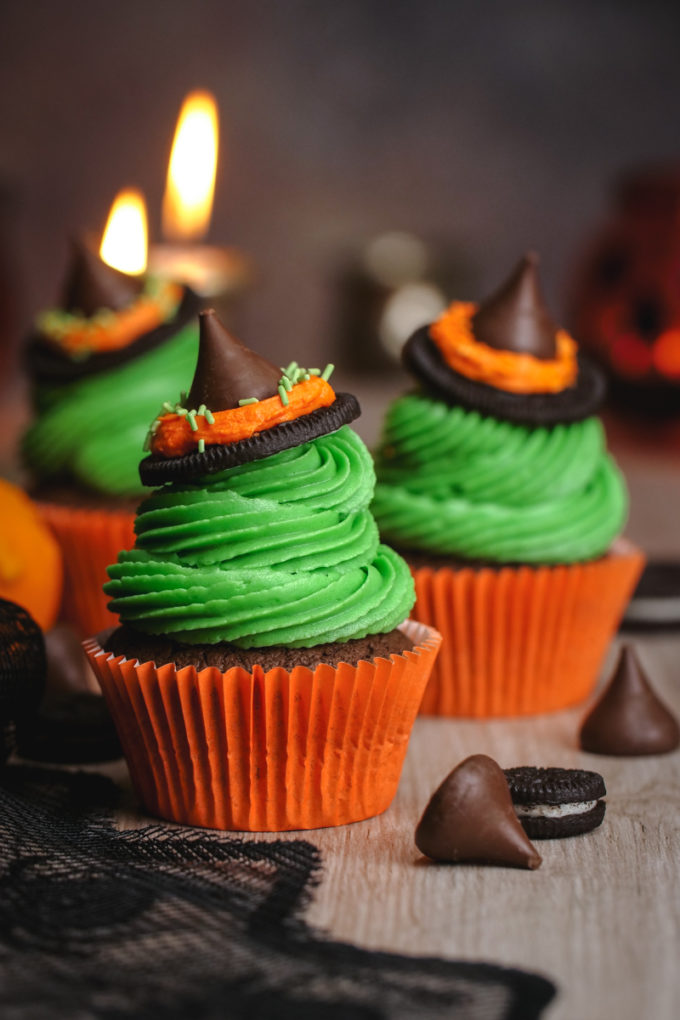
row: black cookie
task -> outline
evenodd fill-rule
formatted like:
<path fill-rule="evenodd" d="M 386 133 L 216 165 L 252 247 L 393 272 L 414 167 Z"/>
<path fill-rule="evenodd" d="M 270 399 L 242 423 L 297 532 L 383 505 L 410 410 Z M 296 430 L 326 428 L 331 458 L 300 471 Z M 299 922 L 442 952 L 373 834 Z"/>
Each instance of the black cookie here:
<path fill-rule="evenodd" d="M 526 766 L 504 770 L 513 802 L 522 826 L 530 839 L 545 839 L 560 838 L 582 834 L 591 831 L 600 825 L 605 815 L 606 805 L 602 799 L 607 793 L 602 775 L 592 771 L 574 769 L 530 767 Z"/>
<path fill-rule="evenodd" d="M 46 656 L 43 632 L 27 611 L 11 601 L 0 599 L 0 765 L 16 747 L 15 729 L 21 719 L 33 712 L 42 694 L 46 672 Z"/>
<path fill-rule="evenodd" d="M 74 358 L 38 334 L 34 334 L 28 341 L 25 356 L 27 370 L 34 384 L 65 384 L 112 369 L 152 350 L 165 342 L 197 315 L 201 301 L 190 288 L 185 288 L 184 296 L 174 318 L 143 335 L 125 347 L 112 351 L 94 352 L 86 358 Z"/>
<path fill-rule="evenodd" d="M 153 487 L 168 482 L 181 482 L 188 481 L 269 456 L 333 432 L 357 418 L 361 413 L 359 403 L 352 394 L 338 393 L 333 403 L 290 421 L 279 424 L 245 439 L 229 444 L 208 446 L 203 453 L 196 452 L 173 458 L 167 458 L 148 456 L 141 461 L 139 468 L 142 484 Z"/>
<path fill-rule="evenodd" d="M 35 715 L 26 718 L 17 725 L 18 752 L 21 757 L 37 761 L 59 764 L 82 764 L 116 760 L 123 755 L 114 725 L 103 697 L 89 692 L 47 694 Z"/>
<path fill-rule="evenodd" d="M 558 393 L 538 394 L 515 394 L 469 379 L 455 371 L 446 363 L 439 349 L 429 336 L 429 325 L 414 332 L 403 348 L 402 359 L 404 366 L 434 396 L 452 405 L 458 405 L 485 415 L 519 424 L 547 426 L 584 420 L 596 412 L 603 402 L 606 392 L 605 376 L 594 363 L 582 355 L 578 355 L 578 375 L 575 385 Z"/>

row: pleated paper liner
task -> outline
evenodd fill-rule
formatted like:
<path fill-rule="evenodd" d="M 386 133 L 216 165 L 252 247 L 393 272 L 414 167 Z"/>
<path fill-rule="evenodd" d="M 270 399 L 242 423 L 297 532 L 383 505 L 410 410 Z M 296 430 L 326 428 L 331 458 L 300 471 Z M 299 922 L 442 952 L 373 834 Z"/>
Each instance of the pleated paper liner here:
<path fill-rule="evenodd" d="M 420 708 L 422 714 L 479 718 L 528 715 L 561 709 L 584 700 L 593 691 L 609 642 L 616 631 L 644 564 L 643 554 L 625 539 L 619 539 L 606 556 L 591 562 L 563 566 L 482 568 L 412 568 L 416 587 L 416 603 L 411 616 L 441 632 L 444 641 Z"/>
<path fill-rule="evenodd" d="M 401 628 L 415 646 L 401 654 L 357 663 L 272 670 L 232 668 L 223 673 L 215 667 L 177 669 L 106 653 L 94 638 L 83 643 L 114 719 L 137 794 L 149 813 L 177 822 L 226 830 L 278 831 L 340 825 L 372 817 L 388 808 L 395 794 L 412 726 L 442 639 L 431 628 L 408 620 Z"/>
<path fill-rule="evenodd" d="M 134 541 L 134 513 L 126 510 L 104 510 L 84 508 L 72 508 L 54 503 L 40 502 L 38 508 L 42 519 L 49 525 L 62 550 L 64 565 L 64 590 L 60 618 L 73 626 L 83 637 L 117 625 L 118 617 L 107 610 L 109 599 L 101 589 L 107 579 L 106 568 L 117 560 L 119 550 L 132 548 Z"/>

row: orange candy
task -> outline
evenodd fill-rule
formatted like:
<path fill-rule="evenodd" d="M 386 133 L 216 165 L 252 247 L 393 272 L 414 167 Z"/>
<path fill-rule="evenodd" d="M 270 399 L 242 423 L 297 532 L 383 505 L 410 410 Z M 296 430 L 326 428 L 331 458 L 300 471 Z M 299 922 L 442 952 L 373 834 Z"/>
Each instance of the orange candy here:
<path fill-rule="evenodd" d="M 54 538 L 40 519 L 36 507 L 22 490 L 0 478 L 0 597 L 16 602 L 30 613 L 43 630 L 49 629 L 56 620 L 61 597 L 63 577 L 61 552 Z"/>
<path fill-rule="evenodd" d="M 313 376 L 308 380 L 298 383 L 288 393 L 288 405 L 284 405 L 278 395 L 255 403 L 232 409 L 214 412 L 214 423 L 210 426 L 203 415 L 196 415 L 197 430 L 193 431 L 185 417 L 174 414 L 162 415 L 151 443 L 151 448 L 154 456 L 171 457 L 181 456 L 196 451 L 198 441 L 203 439 L 206 445 L 233 443 L 248 438 L 261 431 L 297 418 L 334 402 L 335 394 L 329 383 L 317 376 Z"/>

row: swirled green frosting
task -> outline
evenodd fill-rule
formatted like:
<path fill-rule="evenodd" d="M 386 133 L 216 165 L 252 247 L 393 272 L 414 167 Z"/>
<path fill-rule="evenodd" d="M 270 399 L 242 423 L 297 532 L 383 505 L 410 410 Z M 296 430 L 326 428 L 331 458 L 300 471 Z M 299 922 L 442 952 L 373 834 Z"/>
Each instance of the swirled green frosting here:
<path fill-rule="evenodd" d="M 141 494 L 144 490 L 139 478 L 138 468 L 149 423 L 164 400 L 177 395 L 195 367 L 198 347 L 198 333 L 196 325 L 187 325 L 165 343 L 117 368 L 62 386 L 42 387 L 37 395 L 37 417 L 24 436 L 23 453 L 27 464 L 41 480 L 68 477 L 101 494 L 119 496 Z"/>
<path fill-rule="evenodd" d="M 372 508 L 384 539 L 405 547 L 500 562 L 567 563 L 593 558 L 604 553 L 625 522 L 627 502 L 624 480 L 606 451 L 602 426 L 594 417 L 575 424 L 531 428 L 514 425 L 414 394 L 399 398 L 389 407 L 377 460 L 378 483 Z"/>
<path fill-rule="evenodd" d="M 380 543 L 376 524 L 368 508 L 376 484 L 372 461 L 363 443 L 347 425 L 336 432 L 292 449 L 206 477 L 193 484 L 169 484 L 146 499 L 137 510 L 135 549 L 120 554 L 104 590 L 113 597 L 109 608 L 138 630 L 165 635 L 193 644 L 225 641 L 247 648 L 282 644 L 295 647 L 347 640 L 392 630 L 406 618 L 414 601 L 413 583 L 406 564 L 395 552 Z"/>

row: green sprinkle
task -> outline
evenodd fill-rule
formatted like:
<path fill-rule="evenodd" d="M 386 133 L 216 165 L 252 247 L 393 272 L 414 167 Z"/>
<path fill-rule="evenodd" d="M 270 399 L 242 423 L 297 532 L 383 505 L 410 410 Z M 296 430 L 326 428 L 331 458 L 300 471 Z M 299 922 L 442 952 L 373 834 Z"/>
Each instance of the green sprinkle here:
<path fill-rule="evenodd" d="M 238 403 L 240 407 L 245 406 L 251 405 L 259 402 L 258 398 L 252 397 L 240 399 Z"/>
<path fill-rule="evenodd" d="M 198 427 L 195 417 L 195 411 L 188 411 L 187 418 L 189 423 L 192 431 L 197 431 Z"/>
<path fill-rule="evenodd" d="M 196 413 L 203 416 L 205 415 L 206 407 L 205 403 L 201 403 Z"/>
<path fill-rule="evenodd" d="M 180 393 L 179 404 L 182 405 L 186 402 L 188 395 L 188 391 L 181 391 Z"/>
<path fill-rule="evenodd" d="M 151 441 L 153 433 L 150 429 L 146 435 L 143 445 L 143 452 L 149 452 L 151 447 Z"/>
<path fill-rule="evenodd" d="M 285 389 L 288 393 L 292 389 L 294 384 L 289 377 L 285 375 L 281 378 L 280 383 Z"/>
<path fill-rule="evenodd" d="M 288 395 L 286 390 L 281 383 L 278 387 L 278 393 L 284 407 L 289 405 L 289 400 Z"/>
<path fill-rule="evenodd" d="M 213 425 L 215 420 L 213 413 L 207 408 L 204 415 L 206 421 L 208 425 Z"/>
<path fill-rule="evenodd" d="M 203 439 L 199 439 L 198 442 L 198 452 L 200 453 L 204 453 L 205 451 L 205 440 Z"/>
<path fill-rule="evenodd" d="M 307 370 L 310 376 L 317 376 L 321 375 L 321 373 L 320 369 L 316 368 L 311 368 Z"/>
<path fill-rule="evenodd" d="M 162 405 L 162 410 L 172 413 L 175 411 L 175 407 L 172 405 L 167 401 L 165 401 Z"/>
<path fill-rule="evenodd" d="M 326 365 L 324 370 L 321 374 L 321 378 L 327 381 L 334 370 L 335 366 L 331 363 Z"/>
<path fill-rule="evenodd" d="M 182 417 L 187 416 L 189 412 L 186 408 L 179 406 L 177 406 L 176 411 L 177 414 Z"/>

